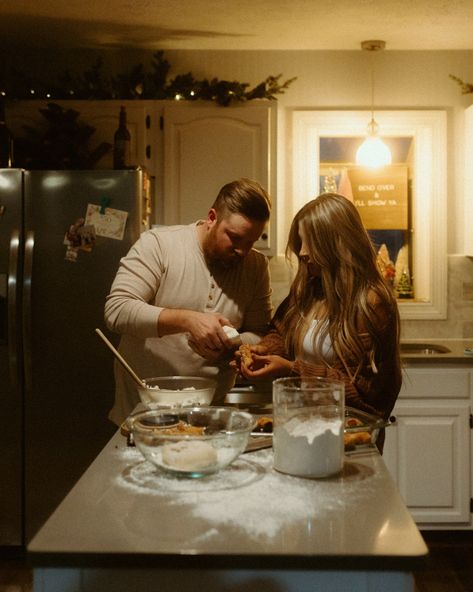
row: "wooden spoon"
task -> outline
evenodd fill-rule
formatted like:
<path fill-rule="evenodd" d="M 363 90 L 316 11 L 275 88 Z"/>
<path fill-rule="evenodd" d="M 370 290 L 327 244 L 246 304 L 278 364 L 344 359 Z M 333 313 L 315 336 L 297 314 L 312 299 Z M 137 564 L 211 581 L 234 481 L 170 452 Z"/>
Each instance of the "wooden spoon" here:
<path fill-rule="evenodd" d="M 95 331 L 100 337 L 112 352 L 116 358 L 130 375 L 136 383 L 141 388 L 146 387 L 146 383 L 138 377 L 138 376 L 135 372 L 121 355 L 117 349 L 113 345 L 103 333 L 100 329 L 96 328 Z"/>

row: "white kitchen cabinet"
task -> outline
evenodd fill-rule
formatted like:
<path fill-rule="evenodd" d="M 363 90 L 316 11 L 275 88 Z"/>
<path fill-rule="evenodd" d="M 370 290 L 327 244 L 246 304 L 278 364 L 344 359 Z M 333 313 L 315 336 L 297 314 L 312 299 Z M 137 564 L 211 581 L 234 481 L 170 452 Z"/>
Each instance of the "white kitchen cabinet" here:
<path fill-rule="evenodd" d="M 422 527 L 449 527 L 472 528 L 470 508 L 471 488 L 471 467 L 470 460 L 471 438 L 470 418 L 472 402 L 473 371 L 464 367 L 440 366 L 412 366 L 406 369 L 402 390 L 393 412 L 395 423 L 386 429 L 386 440 L 384 452 L 384 460 L 399 489 L 401 494 L 415 521 Z"/>
<path fill-rule="evenodd" d="M 222 107 L 213 103 L 142 100 L 70 101 L 59 100 L 54 102 L 66 109 L 70 108 L 78 111 L 82 120 L 96 129 L 90 140 L 90 147 L 94 148 L 102 142 L 113 144 L 113 138 L 118 125 L 120 106 L 125 105 L 127 113 L 127 124 L 131 137 L 131 162 L 145 167 L 151 178 L 154 212 L 152 222 L 162 224 L 185 224 L 204 217 L 222 185 L 243 176 L 258 180 L 269 192 L 273 200 L 272 216 L 264 233 L 255 246 L 269 256 L 276 253 L 276 127 L 277 107 L 275 102 L 256 101 L 240 106 Z M 46 126 L 46 121 L 38 110 L 47 107 L 48 100 L 26 100 L 8 104 L 6 121 L 15 138 L 24 135 L 24 125 L 39 129 Z M 97 163 L 97 168 L 104 169 L 113 167 L 111 150 Z"/>
<path fill-rule="evenodd" d="M 276 111 L 273 104 L 262 102 L 240 106 L 221 107 L 217 105 L 187 102 L 164 105 L 163 119 L 164 137 L 164 181 L 163 192 L 165 224 L 189 223 L 205 216 L 220 188 L 228 182 L 241 177 L 248 177 L 259 181 L 269 192 L 273 199 L 273 214 L 267 228 L 255 246 L 267 254 L 275 254 L 276 246 L 275 196 L 276 188 L 275 170 L 276 152 Z"/>

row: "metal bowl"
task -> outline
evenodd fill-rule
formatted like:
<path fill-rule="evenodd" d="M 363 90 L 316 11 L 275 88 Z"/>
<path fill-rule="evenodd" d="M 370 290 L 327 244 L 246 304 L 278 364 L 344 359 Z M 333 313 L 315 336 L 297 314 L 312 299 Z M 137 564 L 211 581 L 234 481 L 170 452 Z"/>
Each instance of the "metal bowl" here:
<path fill-rule="evenodd" d="M 216 382 L 209 378 L 199 377 L 167 376 L 165 377 L 157 377 L 145 379 L 143 388 L 138 387 L 139 395 L 142 403 L 149 409 L 166 407 L 166 408 L 187 406 L 210 405 L 214 395 L 216 387 Z"/>

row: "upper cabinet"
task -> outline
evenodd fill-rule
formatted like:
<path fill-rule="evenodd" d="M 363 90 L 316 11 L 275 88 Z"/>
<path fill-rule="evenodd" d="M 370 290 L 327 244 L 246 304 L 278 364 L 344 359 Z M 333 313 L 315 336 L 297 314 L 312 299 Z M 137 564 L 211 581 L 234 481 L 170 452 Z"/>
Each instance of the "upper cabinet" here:
<path fill-rule="evenodd" d="M 164 149 L 163 220 L 165 224 L 187 223 L 205 217 L 219 190 L 224 184 L 241 177 L 248 177 L 261 183 L 268 191 L 273 199 L 273 216 L 261 238 L 255 246 L 267 254 L 276 254 L 275 196 L 276 190 L 275 165 L 276 155 L 276 111 L 274 105 L 267 102 L 228 107 L 188 102 L 167 104 L 163 111 Z"/>
<path fill-rule="evenodd" d="M 277 106 L 274 102 L 256 101 L 240 106 L 222 107 L 212 103 L 163 101 L 131 101 L 56 101 L 65 109 L 73 109 L 79 112 L 79 118 L 96 129 L 89 142 L 92 149 L 104 141 L 112 144 L 121 105 L 126 106 L 128 127 L 131 137 L 131 163 L 145 167 L 151 177 L 154 197 L 152 221 L 159 224 L 185 224 L 205 217 L 222 185 L 241 177 L 248 177 L 259 181 L 273 199 L 272 217 L 256 247 L 267 255 L 276 254 L 276 136 Z M 7 113 L 8 125 L 16 138 L 24 134 L 24 126 L 39 128 L 47 124 L 38 109 L 47 107 L 48 101 L 19 101 L 9 106 Z M 112 168 L 112 150 L 97 163 L 97 168 Z"/>

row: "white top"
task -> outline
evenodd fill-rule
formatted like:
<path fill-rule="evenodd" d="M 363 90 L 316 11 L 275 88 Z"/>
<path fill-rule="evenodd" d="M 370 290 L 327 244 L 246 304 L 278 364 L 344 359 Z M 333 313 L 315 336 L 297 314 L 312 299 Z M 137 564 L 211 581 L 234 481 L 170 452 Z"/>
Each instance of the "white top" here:
<path fill-rule="evenodd" d="M 318 320 L 312 320 L 309 328 L 304 338 L 302 346 L 302 351 L 301 360 L 310 363 L 317 363 L 321 361 L 332 362 L 334 358 L 334 352 L 330 336 L 327 334 L 321 343 L 322 336 L 320 334 L 317 339 L 316 348 L 314 348 L 314 333 Z"/>
<path fill-rule="evenodd" d="M 141 378 L 174 375 L 216 377 L 218 384 L 213 403 L 221 402 L 234 383 L 234 371 L 225 362 L 219 366 L 205 360 L 189 347 L 186 333 L 157 337 L 158 316 L 164 308 L 187 309 L 203 312 L 217 312 L 226 316 L 237 329 L 244 332 L 241 336 L 243 342 L 257 342 L 256 333 L 265 333 L 271 314 L 271 293 L 267 257 L 253 249 L 235 268 L 208 268 L 194 225 L 161 227 L 144 232 L 122 261 L 105 304 L 105 321 L 111 330 L 122 334 L 119 350 Z M 115 363 L 116 394 L 114 406 L 108 417 L 118 425 L 128 416 L 139 401 L 136 386 L 128 375 L 119 365 Z"/>

